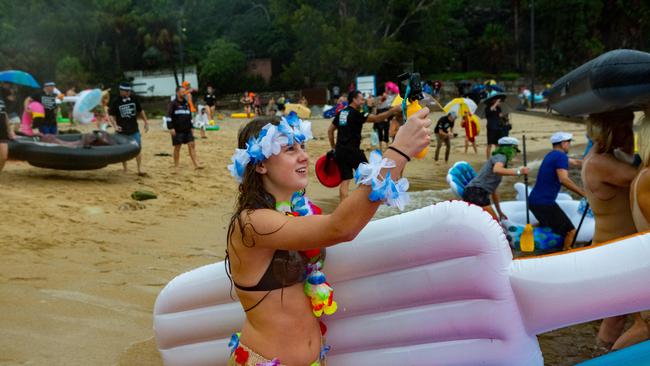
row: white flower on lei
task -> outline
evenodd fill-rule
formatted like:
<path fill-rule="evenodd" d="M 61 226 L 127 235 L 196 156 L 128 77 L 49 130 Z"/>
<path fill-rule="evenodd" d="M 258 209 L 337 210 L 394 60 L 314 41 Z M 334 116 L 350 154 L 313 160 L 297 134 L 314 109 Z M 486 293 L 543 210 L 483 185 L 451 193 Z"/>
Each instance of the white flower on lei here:
<path fill-rule="evenodd" d="M 385 168 L 392 168 L 396 166 L 394 161 L 382 157 L 381 153 L 377 150 L 375 150 L 370 153 L 369 163 L 361 163 L 356 170 L 354 176 L 356 184 L 370 185 L 372 184 L 372 180 L 377 178 L 379 175 L 381 170 Z"/>
<path fill-rule="evenodd" d="M 408 195 L 409 183 L 406 178 L 401 178 L 395 183 L 391 181 L 390 187 L 390 191 L 387 195 L 385 201 L 387 205 L 392 207 L 395 206 L 401 211 L 403 211 L 405 206 L 409 202 L 410 198 L 409 193 Z"/>
<path fill-rule="evenodd" d="M 263 154 L 265 158 L 269 158 L 271 155 L 275 155 L 279 154 L 283 145 L 286 145 L 287 138 L 280 133 L 278 129 L 275 125 L 269 123 L 263 127 L 265 133 L 259 142 Z"/>

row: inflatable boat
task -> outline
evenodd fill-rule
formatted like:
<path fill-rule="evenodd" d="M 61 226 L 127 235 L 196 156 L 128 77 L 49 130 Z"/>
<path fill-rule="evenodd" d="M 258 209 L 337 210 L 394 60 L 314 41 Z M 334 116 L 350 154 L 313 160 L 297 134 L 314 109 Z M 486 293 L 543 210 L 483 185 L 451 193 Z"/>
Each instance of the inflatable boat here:
<path fill-rule="evenodd" d="M 135 140 L 127 136 L 118 134 L 105 134 L 108 138 L 106 142 L 111 145 L 98 146 L 94 144 L 86 144 L 83 137 L 89 134 L 65 134 L 63 135 L 50 135 L 47 141 L 55 140 L 57 142 L 44 142 L 42 137 L 34 136 L 30 137 L 24 136 L 19 136 L 14 140 L 9 142 L 9 159 L 25 161 L 34 167 L 64 170 L 88 170 L 99 169 L 111 164 L 123 162 L 136 157 L 140 152 L 140 147 Z M 92 138 L 85 141 L 96 141 Z M 97 131 L 92 134 L 102 133 Z"/>
<path fill-rule="evenodd" d="M 650 53 L 625 49 L 621 49 L 608 52 L 580 66 L 556 81 L 549 91 L 548 98 L 552 109 L 564 115 L 570 116 L 585 115 L 626 108 L 637 109 L 650 103 Z"/>
<path fill-rule="evenodd" d="M 514 260 L 502 229 L 496 221 L 479 207 L 459 201 L 449 201 L 369 223 L 354 240 L 329 248 L 325 267 L 330 281 L 336 289 L 338 312 L 325 321 L 328 328 L 328 342 L 332 347 L 328 357 L 328 366 L 370 365 L 377 366 L 409 365 L 414 366 L 478 365 L 491 366 L 542 366 L 543 359 L 536 335 L 570 325 L 650 308 L 650 288 L 646 285 L 650 274 L 650 262 L 646 260 L 650 245 L 650 234 L 639 235 L 582 250 L 567 251 L 563 254 Z M 241 330 L 245 315 L 240 304 L 230 298 L 231 286 L 223 261 L 202 267 L 176 277 L 160 292 L 154 307 L 154 327 L 157 344 L 165 366 L 225 366 L 229 357 L 228 343 L 232 333 Z"/>

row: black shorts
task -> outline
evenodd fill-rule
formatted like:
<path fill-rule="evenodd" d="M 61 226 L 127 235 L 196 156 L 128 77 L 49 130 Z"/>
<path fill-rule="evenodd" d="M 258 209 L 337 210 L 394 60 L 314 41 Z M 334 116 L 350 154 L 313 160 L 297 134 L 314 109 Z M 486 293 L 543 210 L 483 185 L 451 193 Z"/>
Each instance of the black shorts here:
<path fill-rule="evenodd" d="M 384 121 L 386 122 L 382 122 L 374 123 L 373 127 L 376 132 L 377 132 L 379 141 L 388 142 L 389 140 L 389 129 L 390 125 L 388 121 Z"/>
<path fill-rule="evenodd" d="M 173 136 L 172 137 L 172 144 L 175 146 L 189 143 L 194 141 L 194 137 L 191 129 L 190 131 L 176 131 L 175 135 Z"/>
<path fill-rule="evenodd" d="M 535 215 L 541 226 L 548 227 L 555 233 L 564 237 L 570 231 L 575 229 L 571 221 L 557 203 L 550 205 L 536 205 L 530 204 L 529 207 L 531 212 Z"/>
<path fill-rule="evenodd" d="M 348 180 L 353 178 L 353 170 L 357 168 L 361 163 L 367 162 L 366 156 L 362 150 L 337 147 L 335 151 L 335 160 L 339 168 L 342 180 Z"/>
<path fill-rule="evenodd" d="M 477 205 L 483 207 L 491 205 L 490 197 L 490 193 L 486 190 L 482 188 L 478 187 L 466 187 L 463 193 L 463 201 Z"/>
<path fill-rule="evenodd" d="M 498 145 L 498 141 L 500 138 L 505 136 L 502 130 L 500 129 L 488 129 L 487 132 L 487 144 L 490 145 Z"/>

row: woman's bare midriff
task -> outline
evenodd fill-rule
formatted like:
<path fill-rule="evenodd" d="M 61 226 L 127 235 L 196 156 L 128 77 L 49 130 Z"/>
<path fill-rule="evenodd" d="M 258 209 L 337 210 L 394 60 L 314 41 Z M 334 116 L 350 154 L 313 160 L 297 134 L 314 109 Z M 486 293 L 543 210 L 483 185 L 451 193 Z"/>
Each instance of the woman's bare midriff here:
<path fill-rule="evenodd" d="M 319 358 L 321 347 L 321 334 L 318 319 L 312 314 L 310 300 L 304 293 L 304 283 L 299 283 L 292 286 L 272 291 L 258 306 L 246 313 L 246 320 L 243 327 L 240 342 L 264 357 L 269 359 L 278 358 L 282 364 L 289 366 L 302 366 L 309 365 Z M 244 307 L 248 308 L 255 304 L 267 292 L 247 292 L 238 290 L 238 295 Z"/>
<path fill-rule="evenodd" d="M 624 236 L 634 234 L 636 231 L 631 212 L 629 194 L 629 187 L 617 187 L 604 183 L 597 177 L 604 172 L 595 172 L 592 163 L 593 159 L 601 158 L 597 154 L 589 153 L 583 162 L 582 179 L 585 193 L 591 208 L 594 214 L 595 224 L 595 230 L 592 242 L 595 244 L 617 239 Z"/>

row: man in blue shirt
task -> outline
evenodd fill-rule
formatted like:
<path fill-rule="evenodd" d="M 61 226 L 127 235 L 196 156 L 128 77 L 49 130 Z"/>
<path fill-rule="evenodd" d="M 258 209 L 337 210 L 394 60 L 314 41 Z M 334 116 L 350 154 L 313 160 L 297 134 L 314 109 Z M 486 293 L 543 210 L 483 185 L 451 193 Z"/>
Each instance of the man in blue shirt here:
<path fill-rule="evenodd" d="M 546 155 L 540 167 L 535 185 L 529 196 L 529 208 L 542 226 L 550 227 L 556 234 L 564 236 L 564 250 L 569 250 L 576 234 L 575 228 L 570 220 L 556 202 L 559 191 L 562 186 L 584 197 L 584 191 L 569 178 L 568 171 L 570 165 L 577 167 L 581 166 L 581 161 L 569 158 L 567 154 L 570 148 L 572 134 L 563 132 L 555 132 L 550 139 L 554 149 Z"/>

